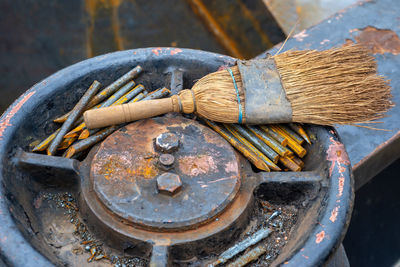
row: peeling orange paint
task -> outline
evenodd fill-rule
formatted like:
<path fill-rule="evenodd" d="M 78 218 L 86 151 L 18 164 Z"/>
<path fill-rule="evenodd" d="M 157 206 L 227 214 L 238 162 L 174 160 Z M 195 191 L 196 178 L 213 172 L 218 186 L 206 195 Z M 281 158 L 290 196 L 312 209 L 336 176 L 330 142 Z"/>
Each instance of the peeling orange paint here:
<path fill-rule="evenodd" d="M 238 169 L 238 165 L 236 161 L 232 161 L 228 162 L 225 166 L 225 172 L 229 173 L 230 172 L 234 172 Z"/>
<path fill-rule="evenodd" d="M 152 52 L 157 56 L 159 56 L 159 54 L 162 50 L 163 49 L 159 47 L 157 48 L 152 49 Z"/>
<path fill-rule="evenodd" d="M 214 172 L 218 169 L 214 161 L 213 157 L 212 157 L 208 155 L 200 155 L 198 156 L 187 156 L 179 158 L 178 163 L 179 161 L 179 168 L 184 174 L 192 176 L 196 176 L 201 174 L 205 174 L 210 172 Z"/>
<path fill-rule="evenodd" d="M 229 68 L 229 66 L 227 65 L 221 65 L 218 69 L 218 71 L 223 70 L 225 70 Z"/>
<path fill-rule="evenodd" d="M 173 49 L 172 49 L 170 53 L 171 55 L 175 55 L 180 53 L 183 51 L 181 49 L 177 48 Z"/>
<path fill-rule="evenodd" d="M 305 38 L 309 36 L 306 32 L 306 30 L 304 30 L 294 35 L 293 38 L 300 42 L 302 42 Z"/>
<path fill-rule="evenodd" d="M 135 165 L 132 165 L 132 161 L 128 162 L 121 158 L 115 156 L 111 156 L 108 161 L 100 166 L 99 174 L 103 175 L 105 179 L 109 180 L 109 181 L 118 179 L 119 180 L 123 179 L 131 182 L 138 177 L 142 177 L 146 179 L 150 179 L 155 177 L 158 173 L 158 169 L 154 166 L 152 158 L 144 158 L 139 156 L 139 159 L 135 161 Z"/>
<path fill-rule="evenodd" d="M 333 137 L 330 137 L 331 144 L 328 149 L 327 154 L 327 160 L 331 162 L 331 166 L 329 170 L 329 171 L 331 177 L 333 170 L 337 163 L 340 169 L 340 164 L 349 165 L 350 163 L 349 159 L 345 151 L 344 145 L 341 143 L 334 140 Z"/>
<path fill-rule="evenodd" d="M 319 43 L 322 45 L 326 44 L 324 43 L 328 43 L 331 41 L 329 39 L 325 39 Z"/>
<path fill-rule="evenodd" d="M 345 179 L 344 177 L 340 177 L 339 180 L 338 196 L 339 197 L 341 197 L 343 193 L 344 183 Z"/>
<path fill-rule="evenodd" d="M 400 54 L 400 39 L 398 35 L 394 31 L 386 29 L 381 29 L 369 26 L 356 32 L 359 34 L 355 38 L 356 42 L 366 47 L 370 50 L 375 54 L 379 54 L 390 53 L 396 55 Z"/>
<path fill-rule="evenodd" d="M 14 106 L 5 116 L 0 122 L 0 140 L 2 140 L 3 134 L 7 127 L 12 126 L 12 125 L 10 122 L 12 118 L 19 110 L 23 105 L 26 101 L 27 102 L 32 95 L 35 94 L 36 91 L 31 91 L 31 92 L 27 94 L 17 103 Z"/>
<path fill-rule="evenodd" d="M 334 223 L 336 221 L 338 213 L 340 206 L 335 207 L 332 211 L 331 214 L 331 215 L 329 219 L 330 219 L 330 221 Z"/>
<path fill-rule="evenodd" d="M 318 245 L 321 241 L 322 242 L 325 237 L 325 231 L 321 231 L 320 233 L 316 234 L 316 241 L 315 241 Z"/>

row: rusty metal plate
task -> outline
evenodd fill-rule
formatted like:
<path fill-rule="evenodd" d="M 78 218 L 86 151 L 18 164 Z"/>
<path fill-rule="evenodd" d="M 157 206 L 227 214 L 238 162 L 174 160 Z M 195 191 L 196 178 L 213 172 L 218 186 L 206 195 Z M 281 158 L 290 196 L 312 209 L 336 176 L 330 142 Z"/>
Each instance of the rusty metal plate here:
<path fill-rule="evenodd" d="M 140 227 L 162 230 L 173 230 L 185 228 L 192 228 L 213 218 L 226 208 L 234 198 L 240 186 L 240 174 L 237 154 L 225 140 L 213 131 L 197 122 L 179 116 L 172 118 L 156 118 L 135 122 L 124 127 L 107 138 L 101 145 L 91 164 L 91 178 L 95 192 L 99 199 L 111 212 Z M 163 152 L 159 151 L 155 145 L 156 138 L 165 133 L 173 133 L 179 138 L 179 146 L 177 150 L 171 153 L 174 157 L 173 167 L 166 171 L 161 165 L 158 159 Z M 178 193 L 170 195 L 162 194 L 157 187 L 157 178 L 167 172 L 178 175 L 182 183 L 181 187 Z"/>

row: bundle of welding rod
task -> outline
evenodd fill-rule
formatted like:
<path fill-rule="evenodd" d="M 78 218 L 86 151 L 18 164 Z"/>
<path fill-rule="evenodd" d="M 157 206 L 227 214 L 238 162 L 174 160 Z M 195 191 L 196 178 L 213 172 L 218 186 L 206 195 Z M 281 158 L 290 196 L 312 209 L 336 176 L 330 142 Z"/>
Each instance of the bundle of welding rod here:
<path fill-rule="evenodd" d="M 301 171 L 304 165 L 302 159 L 306 154 L 307 150 L 301 146 L 305 141 L 311 145 L 311 140 L 306 132 L 300 124 L 277 124 L 254 126 L 256 125 L 222 124 L 203 119 L 205 123 L 217 132 L 223 137 L 244 156 L 260 170 L 269 171 L 279 171 L 283 170 L 288 171 Z"/>
<path fill-rule="evenodd" d="M 62 156 L 68 158 L 77 157 L 121 127 L 123 125 L 115 125 L 100 129 L 87 129 L 81 114 L 86 110 L 118 105 L 166 97 L 171 93 L 167 88 L 161 88 L 148 93 L 141 84 L 136 85 L 134 80 L 142 71 L 141 66 L 137 66 L 102 90 L 97 93 L 101 85 L 98 81 L 94 81 L 71 111 L 55 119 L 55 123 L 62 123 L 61 127 L 34 147 L 32 151 L 37 152 L 46 151 L 48 155 L 54 155 L 59 151 L 64 151 Z M 257 168 L 266 171 L 278 171 L 283 170 L 300 171 L 304 165 L 301 159 L 306 154 L 306 150 L 301 145 L 305 142 L 310 143 L 310 139 L 300 124 L 248 126 L 233 124 L 220 124 L 204 119 L 204 122 L 222 136 Z"/>
<path fill-rule="evenodd" d="M 91 130 L 87 129 L 83 120 L 82 113 L 86 110 L 118 105 L 153 99 L 156 99 L 168 96 L 171 92 L 166 88 L 161 88 L 149 93 L 145 90 L 144 86 L 140 84 L 136 85 L 134 80 L 142 71 L 141 66 L 137 66 L 102 90 L 97 93 L 101 85 L 98 81 L 94 81 L 87 91 L 71 111 L 55 119 L 54 122 L 59 123 L 63 123 L 61 127 L 51 134 L 32 149 L 33 152 L 46 151 L 48 155 L 54 155 L 59 151 L 64 151 L 63 156 L 69 158 L 78 156 L 85 151 L 97 143 L 101 141 L 118 129 L 121 125 L 112 126 L 101 129 L 95 129 Z"/>

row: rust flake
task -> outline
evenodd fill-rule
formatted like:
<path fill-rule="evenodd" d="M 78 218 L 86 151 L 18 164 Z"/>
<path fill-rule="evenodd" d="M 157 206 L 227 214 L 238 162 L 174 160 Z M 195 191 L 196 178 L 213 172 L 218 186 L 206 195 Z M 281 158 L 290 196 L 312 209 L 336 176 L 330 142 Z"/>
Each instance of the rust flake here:
<path fill-rule="evenodd" d="M 181 49 L 177 48 L 173 49 L 172 49 L 170 53 L 171 55 L 175 55 L 180 53 L 183 51 Z"/>
<path fill-rule="evenodd" d="M 179 168 L 182 172 L 183 173 L 190 176 L 197 176 L 202 174 L 206 174 L 210 172 L 215 172 L 217 169 L 217 165 L 215 162 L 214 158 L 208 155 L 199 155 L 197 156 L 187 156 L 179 158 Z"/>
<path fill-rule="evenodd" d="M 329 218 L 332 223 L 334 223 L 336 221 L 338 213 L 340 206 L 335 207 L 333 210 L 332 210 L 330 218 Z"/>
<path fill-rule="evenodd" d="M 329 39 L 325 39 L 321 41 L 320 44 L 323 45 L 330 42 L 330 40 Z"/>
<path fill-rule="evenodd" d="M 42 198 L 43 197 L 39 196 L 35 199 L 34 200 L 34 206 L 37 210 L 38 209 L 41 207 L 42 202 Z"/>
<path fill-rule="evenodd" d="M 341 164 L 348 166 L 350 163 L 349 159 L 345 150 L 345 148 L 343 144 L 339 142 L 334 140 L 333 137 L 330 137 L 331 144 L 328 149 L 327 154 L 327 160 L 331 162 L 331 166 L 329 170 L 330 175 L 331 177 L 333 170 L 337 163 L 340 170 L 340 167 L 342 167 Z M 341 172 L 342 174 L 343 172 L 343 168 Z"/>
<path fill-rule="evenodd" d="M 152 53 L 156 55 L 156 56 L 160 56 L 159 55 L 162 50 L 163 49 L 159 47 L 157 48 L 152 49 Z"/>
<path fill-rule="evenodd" d="M 229 68 L 229 66 L 227 65 L 221 65 L 220 67 L 219 65 L 218 71 L 225 70 Z"/>
<path fill-rule="evenodd" d="M 36 91 L 32 91 L 27 94 L 17 103 L 14 106 L 5 116 L 0 122 L 0 140 L 2 140 L 3 134 L 7 127 L 12 126 L 12 125 L 10 122 L 12 118 L 19 110 L 23 105 L 26 101 L 27 102 L 32 95 L 35 94 Z"/>
<path fill-rule="evenodd" d="M 339 180 L 338 191 L 338 195 L 336 196 L 340 197 L 342 196 L 344 187 L 344 183 L 345 179 L 344 177 L 340 177 Z"/>
<path fill-rule="evenodd" d="M 99 168 L 98 173 L 103 176 L 107 180 L 125 180 L 133 182 L 137 177 L 142 177 L 146 179 L 150 179 L 155 177 L 159 172 L 155 166 L 152 158 L 143 157 L 139 155 L 137 160 L 133 162 L 132 160 L 124 160 L 123 157 L 111 156 L 108 161 L 98 165 L 96 163 L 95 168 Z"/>
<path fill-rule="evenodd" d="M 300 42 L 302 42 L 305 38 L 309 36 L 306 32 L 306 30 L 304 30 L 294 35 L 293 38 Z"/>
<path fill-rule="evenodd" d="M 369 26 L 363 29 L 359 29 L 357 32 L 354 28 L 352 31 L 358 34 L 355 37 L 356 42 L 366 47 L 370 50 L 375 54 L 379 54 L 390 53 L 396 55 L 400 54 L 400 39 L 398 35 L 394 31 L 386 29 L 379 29 L 372 26 Z"/>
<path fill-rule="evenodd" d="M 321 231 L 320 233 L 316 234 L 316 241 L 314 241 L 318 244 L 322 242 L 324 240 L 325 236 L 325 231 Z"/>

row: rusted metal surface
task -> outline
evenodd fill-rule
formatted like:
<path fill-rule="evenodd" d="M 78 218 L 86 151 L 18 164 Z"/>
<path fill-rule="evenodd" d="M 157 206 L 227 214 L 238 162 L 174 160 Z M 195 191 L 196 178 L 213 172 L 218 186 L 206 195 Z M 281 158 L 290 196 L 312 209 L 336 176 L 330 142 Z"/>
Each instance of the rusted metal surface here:
<path fill-rule="evenodd" d="M 337 129 L 348 152 L 353 169 L 356 188 L 360 187 L 393 162 L 400 156 L 400 115 L 400 68 L 399 40 L 400 31 L 398 15 L 400 11 L 400 6 L 394 0 L 382 0 L 378 1 L 361 1 L 341 11 L 317 25 L 296 35 L 287 42 L 283 50 L 296 49 L 315 49 L 320 50 L 351 43 L 359 43 L 368 47 L 375 56 L 378 64 L 378 73 L 389 79 L 392 89 L 393 101 L 397 105 L 389 111 L 386 117 L 380 120 L 384 123 L 370 125 L 374 127 L 385 129 L 390 131 L 379 131 L 351 126 L 338 126 Z M 274 55 L 278 48 L 267 51 Z"/>
<path fill-rule="evenodd" d="M 233 150 L 220 136 L 201 125 L 185 119 L 160 119 L 142 121 L 127 125 L 109 137 L 102 144 L 92 163 L 92 173 L 94 188 L 99 198 L 109 209 L 125 219 L 145 228 L 168 229 L 175 229 L 179 227 L 195 227 L 201 222 L 207 221 L 218 214 L 227 207 L 235 196 L 240 186 L 240 179 L 239 168 L 236 156 Z M 163 148 L 163 152 L 170 152 L 175 151 L 173 155 L 176 159 L 176 167 L 169 171 L 174 173 L 167 176 L 172 179 L 167 179 L 158 167 L 157 160 L 160 155 L 154 148 L 153 139 Z M 182 192 L 171 199 L 157 193 L 157 189 L 164 191 L 174 191 L 175 186 L 167 190 L 168 185 L 160 183 L 160 178 L 176 185 L 178 175 L 183 184 Z M 175 207 L 174 203 L 180 203 L 180 208 Z M 202 143 L 201 148 L 195 145 Z M 179 139 L 181 143 L 178 150 Z M 161 140 L 157 141 L 159 136 Z"/>
<path fill-rule="evenodd" d="M 355 41 L 360 44 L 367 47 L 369 49 L 375 54 L 381 54 L 390 53 L 396 55 L 400 54 L 400 41 L 399 37 L 395 31 L 387 29 L 379 29 L 372 26 L 368 26 L 363 29 L 355 29 L 353 32 L 355 36 Z"/>

